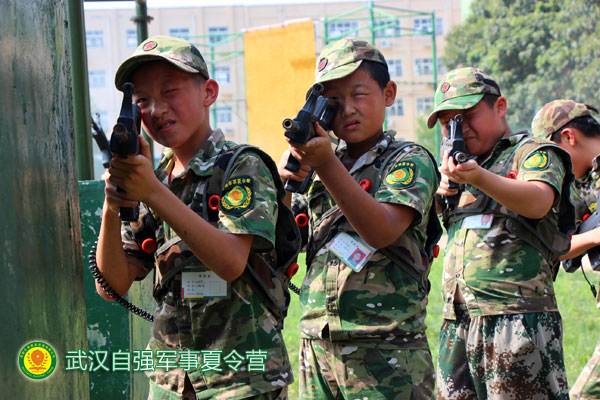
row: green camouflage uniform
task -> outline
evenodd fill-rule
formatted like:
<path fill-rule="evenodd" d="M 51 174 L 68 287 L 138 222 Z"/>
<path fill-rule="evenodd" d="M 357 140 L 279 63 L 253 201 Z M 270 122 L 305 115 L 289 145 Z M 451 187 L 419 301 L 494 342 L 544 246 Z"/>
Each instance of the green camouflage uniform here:
<path fill-rule="evenodd" d="M 564 180 L 572 179 L 568 154 L 545 139 L 535 139 L 523 132 L 499 139 L 488 158 L 476 160 L 483 168 L 505 177 L 509 171 L 517 180 L 546 182 L 558 195 L 551 211 L 528 231 L 517 222 L 519 217 L 471 185 L 465 185 L 455 210 L 445 208 L 443 215 L 448 234 L 442 285 L 444 300 L 444 321 L 441 329 L 437 377 L 438 399 L 567 398 L 568 389 L 562 351 L 562 327 L 552 284 L 553 273 L 558 264 L 558 256 L 533 245 L 536 237 L 543 237 L 545 233 L 537 236 L 535 226 L 543 226 L 549 235 L 559 231 L 559 214 L 573 216 Z M 436 92 L 436 107 L 428 119 L 429 127 L 435 126 L 438 111 L 471 108 L 480 101 L 485 93 L 500 94 L 497 84 L 489 76 L 474 68 L 462 68 L 448 73 Z M 490 228 L 467 226 L 467 217 L 478 218 L 485 214 L 493 214 Z M 453 304 L 457 286 L 464 297 L 466 304 Z M 568 248 L 568 237 L 565 233 L 561 237 L 564 253 Z"/>
<path fill-rule="evenodd" d="M 549 137 L 575 118 L 585 116 L 591 116 L 590 110 L 585 105 L 571 100 L 559 99 L 546 104 L 537 112 L 532 123 L 532 131 L 535 135 Z M 571 201 L 575 208 L 577 225 L 581 225 L 584 215 L 594 213 L 597 208 L 598 195 L 600 191 L 600 154 L 593 161 L 593 168 L 583 177 L 574 182 L 571 189 Z M 593 354 L 570 391 L 571 398 L 576 399 L 588 400 L 600 398 L 600 341 L 595 349 Z M 600 297 L 597 297 L 597 306 L 600 307 Z"/>
<path fill-rule="evenodd" d="M 393 155 L 392 149 L 399 146 L 393 131 L 387 131 L 378 143 L 358 159 L 349 171 L 358 183 L 386 158 L 391 157 L 384 170 L 376 170 L 377 175 L 369 192 L 379 202 L 408 206 L 417 212 L 416 220 L 397 241 L 386 248 L 377 250 L 361 270 L 356 272 L 329 251 L 326 244 L 340 232 L 358 235 L 337 207 L 332 197 L 317 176 L 305 195 L 294 195 L 292 210 L 306 212 L 309 218 L 307 253 L 307 273 L 304 279 L 300 298 L 302 313 L 299 323 L 301 334 L 300 363 L 300 397 L 308 399 L 364 399 L 429 399 L 433 397 L 434 377 L 433 365 L 427 341 L 425 320 L 428 288 L 428 275 L 432 257 L 425 249 L 427 223 L 439 179 L 436 166 L 424 148 L 411 143 Z M 355 71 L 364 59 L 387 65 L 381 53 L 365 41 L 345 38 L 326 46 L 317 62 L 316 82 L 323 82 L 348 76 Z M 346 144 L 341 142 L 335 154 L 340 158 L 346 153 Z"/>
<path fill-rule="evenodd" d="M 182 299 L 181 271 L 168 279 L 169 272 L 184 265 L 184 270 L 206 269 L 178 237 L 175 232 L 145 205 L 141 203 L 139 220 L 135 223 L 122 223 L 123 246 L 129 262 L 155 273 L 155 286 L 154 295 L 158 303 L 155 311 L 151 337 L 147 350 L 152 350 L 156 369 L 146 372 L 150 379 L 150 399 L 203 399 L 287 399 L 287 385 L 293 382 L 291 366 L 278 322 L 264 302 L 265 295 L 257 290 L 246 273 L 228 284 L 228 295 L 223 298 Z M 236 160 L 223 190 L 215 220 L 210 222 L 219 229 L 228 233 L 253 235 L 251 254 L 258 252 L 267 260 L 274 260 L 275 226 L 277 215 L 277 203 L 275 186 L 271 173 L 260 157 L 250 151 L 242 153 Z M 173 154 L 168 150 L 155 172 L 158 179 L 165 185 L 185 204 L 201 216 L 206 212 L 202 207 L 205 188 L 213 172 L 215 162 L 222 153 L 238 145 L 225 139 L 220 130 L 215 130 L 190 162 L 182 174 L 168 182 L 168 176 L 174 164 Z M 190 45 L 183 40 L 163 37 L 153 37 L 142 43 L 136 52 L 167 48 L 159 57 L 176 57 L 183 46 L 185 53 Z M 183 355 L 178 352 L 192 350 L 191 359 L 184 367 L 158 368 L 158 352 L 170 351 L 180 357 L 173 362 L 178 366 Z M 139 236 L 148 234 L 156 238 L 158 248 L 155 254 L 147 254 L 140 250 Z M 116 84 L 126 81 L 132 68 L 126 61 L 117 72 Z M 199 71 L 206 68 L 202 60 L 202 65 L 195 65 Z M 172 46 L 179 46 L 178 51 L 169 53 Z M 245 193 L 244 201 L 238 201 L 240 193 Z M 134 65 L 141 60 L 133 58 Z"/>

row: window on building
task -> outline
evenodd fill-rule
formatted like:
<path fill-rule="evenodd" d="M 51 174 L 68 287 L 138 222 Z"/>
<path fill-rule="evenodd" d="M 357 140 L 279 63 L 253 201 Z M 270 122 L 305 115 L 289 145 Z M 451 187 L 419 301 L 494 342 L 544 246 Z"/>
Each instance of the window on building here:
<path fill-rule="evenodd" d="M 209 42 L 211 43 L 215 43 L 226 39 L 227 37 L 228 31 L 228 27 L 224 26 L 219 26 L 215 27 L 209 27 L 208 30 L 209 38 Z"/>
<path fill-rule="evenodd" d="M 402 59 L 388 59 L 387 62 L 390 75 L 390 78 L 398 78 L 403 76 L 403 66 Z"/>
<path fill-rule="evenodd" d="M 126 46 L 129 47 L 137 47 L 138 43 L 137 38 L 137 33 L 135 29 L 127 29 L 126 32 Z"/>
<path fill-rule="evenodd" d="M 404 116 L 404 100 L 402 99 L 395 99 L 394 103 L 388 109 L 388 115 L 391 116 Z"/>
<path fill-rule="evenodd" d="M 217 66 L 219 67 L 215 67 L 214 76 L 213 78 L 220 84 L 229 84 L 231 81 L 230 71 L 230 67 L 228 66 Z"/>
<path fill-rule="evenodd" d="M 432 75 L 433 71 L 432 59 L 430 58 L 416 58 L 415 61 L 415 75 L 418 76 L 423 76 Z"/>
<path fill-rule="evenodd" d="M 381 37 L 392 36 L 401 34 L 400 24 L 400 20 L 378 20 L 380 21 L 375 21 L 374 26 L 375 28 L 383 26 L 387 26 L 386 28 L 380 29 L 375 31 L 375 37 Z"/>
<path fill-rule="evenodd" d="M 87 48 L 103 48 L 104 46 L 104 32 L 101 30 L 86 30 L 86 42 Z"/>
<path fill-rule="evenodd" d="M 415 31 L 420 32 L 429 33 L 431 30 L 431 18 L 427 17 L 422 17 L 420 18 L 416 18 L 413 20 L 414 24 L 413 27 Z M 443 18 L 436 18 L 435 21 L 436 36 L 443 35 Z"/>
<path fill-rule="evenodd" d="M 106 86 L 106 75 L 105 70 L 92 70 L 88 71 L 88 76 L 89 88 L 105 88 Z"/>
<path fill-rule="evenodd" d="M 429 114 L 433 107 L 433 98 L 431 97 L 420 97 L 416 99 L 416 105 L 417 113 L 426 115 Z"/>
<path fill-rule="evenodd" d="M 220 107 L 216 107 L 216 122 L 218 127 L 218 124 L 228 124 L 232 123 L 233 118 L 232 115 L 232 108 L 229 106 L 218 106 Z"/>
<path fill-rule="evenodd" d="M 190 35 L 190 31 L 189 28 L 170 28 L 169 31 L 169 36 L 185 39 L 188 39 Z"/>
<path fill-rule="evenodd" d="M 328 36 L 332 38 L 339 37 L 347 35 L 356 36 L 358 35 L 357 31 L 350 31 L 358 28 L 358 21 L 337 21 L 328 23 Z"/>

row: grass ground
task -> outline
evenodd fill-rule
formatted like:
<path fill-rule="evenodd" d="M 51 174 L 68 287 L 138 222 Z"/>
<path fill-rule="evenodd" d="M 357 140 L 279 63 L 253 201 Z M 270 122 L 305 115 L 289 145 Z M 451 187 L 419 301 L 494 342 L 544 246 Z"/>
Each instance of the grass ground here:
<path fill-rule="evenodd" d="M 570 386 L 574 384 L 577 377 L 589 358 L 592 354 L 597 341 L 600 336 L 598 330 L 600 315 L 600 310 L 597 310 L 591 292 L 580 271 L 572 274 L 568 274 L 561 270 L 555 283 L 558 302 L 563 321 L 564 335 L 563 342 L 568 381 Z M 438 349 L 438 335 L 442 320 L 442 307 L 443 303 L 441 295 L 442 253 L 433 263 L 430 279 L 432 286 L 429 299 L 427 322 L 428 328 L 427 333 L 434 363 L 437 357 Z M 284 337 L 290 356 L 295 377 L 295 381 L 289 389 L 289 399 L 298 399 L 298 349 L 300 337 L 297 327 L 297 322 L 300 315 L 299 297 L 292 293 L 292 298 L 285 324 Z M 305 270 L 303 254 L 298 262 L 301 266 L 299 272 L 292 281 L 299 287 Z M 600 273 L 587 272 L 588 279 L 597 287 Z"/>

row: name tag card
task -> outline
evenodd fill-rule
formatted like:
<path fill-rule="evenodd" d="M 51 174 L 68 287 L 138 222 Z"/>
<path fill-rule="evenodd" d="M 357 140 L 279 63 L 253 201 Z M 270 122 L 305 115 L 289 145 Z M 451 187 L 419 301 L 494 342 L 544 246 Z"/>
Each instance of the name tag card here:
<path fill-rule="evenodd" d="M 182 279 L 181 298 L 186 299 L 215 298 L 227 298 L 229 295 L 229 286 L 228 282 L 220 278 L 215 272 L 208 270 L 202 271 L 186 271 L 182 272 Z"/>
<path fill-rule="evenodd" d="M 339 232 L 327 245 L 329 250 L 352 269 L 356 272 L 359 272 L 369 260 L 376 250 L 363 241 L 358 235 L 351 235 L 344 232 Z"/>
<path fill-rule="evenodd" d="M 475 215 L 464 218 L 460 229 L 488 229 L 491 227 L 494 215 L 492 214 L 482 214 L 480 215 Z"/>

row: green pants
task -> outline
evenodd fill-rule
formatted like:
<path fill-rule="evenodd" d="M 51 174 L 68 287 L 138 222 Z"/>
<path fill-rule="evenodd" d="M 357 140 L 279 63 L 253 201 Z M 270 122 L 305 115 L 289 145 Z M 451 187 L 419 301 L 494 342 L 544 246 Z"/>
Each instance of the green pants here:
<path fill-rule="evenodd" d="M 434 382 L 434 369 L 429 349 L 382 349 L 361 347 L 323 340 L 314 340 L 302 339 L 300 349 L 300 370 L 299 387 L 301 399 L 380 399 L 417 400 L 433 398 Z"/>
<path fill-rule="evenodd" d="M 437 382 L 439 399 L 476 399 L 480 400 L 493 399 L 561 399 L 568 400 L 568 390 L 562 345 L 562 324 L 559 312 L 543 312 L 535 313 L 469 317 L 466 311 L 457 310 L 457 320 L 444 320 L 440 334 L 440 348 L 438 361 Z"/>

